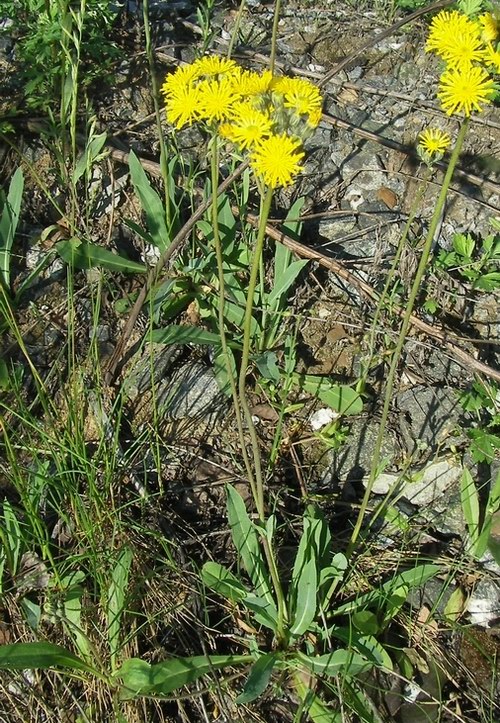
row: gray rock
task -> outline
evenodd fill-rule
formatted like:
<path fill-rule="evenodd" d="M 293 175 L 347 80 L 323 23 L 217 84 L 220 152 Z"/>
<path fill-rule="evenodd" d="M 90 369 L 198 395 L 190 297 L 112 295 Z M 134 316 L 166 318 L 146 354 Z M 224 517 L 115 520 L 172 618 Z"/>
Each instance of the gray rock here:
<path fill-rule="evenodd" d="M 460 438 L 457 434 L 457 429 L 462 423 L 464 415 L 455 390 L 444 388 L 432 388 L 422 385 L 418 385 L 410 389 L 403 391 L 396 396 L 396 407 L 399 412 L 400 431 L 409 454 L 414 454 L 418 449 L 423 447 L 429 450 L 446 449 L 451 445 L 455 445 Z"/>
<path fill-rule="evenodd" d="M 374 450 L 379 428 L 377 419 L 355 420 L 350 429 L 349 438 L 341 449 L 332 452 L 332 463 L 323 480 L 328 484 L 327 478 L 333 478 L 343 482 L 359 483 L 366 479 L 370 473 Z M 398 452 L 397 443 L 391 431 L 387 429 L 382 447 L 381 460 L 388 460 L 390 464 L 394 462 Z"/>
<path fill-rule="evenodd" d="M 473 593 L 469 598 L 467 605 L 467 611 L 473 624 L 483 627 L 488 627 L 492 622 L 500 617 L 500 588 L 498 583 L 485 578 L 478 583 Z"/>
<path fill-rule="evenodd" d="M 158 394 L 158 401 L 159 409 L 163 410 L 169 419 L 178 419 L 208 417 L 217 416 L 225 407 L 226 397 L 222 394 L 212 369 L 204 364 L 197 362 L 189 362 L 175 372 L 169 380 L 165 380 L 159 387 Z"/>

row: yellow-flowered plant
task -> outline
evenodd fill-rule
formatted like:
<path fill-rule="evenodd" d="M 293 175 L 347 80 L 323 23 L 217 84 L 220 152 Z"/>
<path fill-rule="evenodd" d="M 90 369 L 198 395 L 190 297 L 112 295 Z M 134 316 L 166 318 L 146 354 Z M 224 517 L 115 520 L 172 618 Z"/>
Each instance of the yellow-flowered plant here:
<path fill-rule="evenodd" d="M 246 397 L 245 388 L 250 356 L 251 333 L 257 280 L 260 270 L 267 223 L 275 189 L 292 184 L 301 170 L 305 154 L 303 143 L 321 121 L 322 97 L 318 88 L 306 79 L 275 76 L 269 69 L 260 73 L 242 68 L 230 59 L 206 56 L 178 69 L 166 78 L 163 85 L 167 120 L 177 129 L 201 122 L 212 136 L 209 146 L 212 189 L 218 188 L 221 144 L 233 144 L 247 159 L 256 179 L 261 198 L 259 221 L 247 287 L 240 366 L 237 386 L 224 326 L 225 288 L 223 241 L 219 226 L 217 197 L 213 196 L 211 207 L 211 222 L 218 275 L 218 322 L 221 347 L 236 415 L 236 422 L 249 483 L 259 518 L 264 522 L 264 489 L 259 448 L 250 409 Z M 278 602 L 279 630 L 283 628 L 285 617 L 282 610 L 283 597 L 278 580 L 274 580 Z M 253 466 L 248 456 L 243 428 L 243 415 L 250 435 L 253 454 Z"/>
<path fill-rule="evenodd" d="M 306 79 L 275 76 L 268 70 L 259 73 L 241 68 L 234 61 L 216 56 L 205 56 L 167 76 L 162 88 L 165 99 L 167 120 L 178 129 L 196 122 L 204 122 L 215 133 L 249 155 L 250 165 L 260 182 L 272 188 L 291 185 L 302 168 L 300 164 L 304 154 L 302 143 L 320 123 L 323 98 L 318 88 Z"/>
<path fill-rule="evenodd" d="M 432 19 L 425 51 L 434 52 L 443 60 L 446 66 L 441 76 L 437 95 L 441 102 L 444 111 L 449 115 L 463 113 L 467 118 L 473 111 L 481 112 L 485 104 L 490 103 L 495 93 L 495 84 L 491 73 L 498 73 L 500 69 L 500 54 L 494 44 L 498 36 L 498 27 L 495 17 L 490 13 L 485 13 L 475 20 L 459 11 L 443 10 Z"/>

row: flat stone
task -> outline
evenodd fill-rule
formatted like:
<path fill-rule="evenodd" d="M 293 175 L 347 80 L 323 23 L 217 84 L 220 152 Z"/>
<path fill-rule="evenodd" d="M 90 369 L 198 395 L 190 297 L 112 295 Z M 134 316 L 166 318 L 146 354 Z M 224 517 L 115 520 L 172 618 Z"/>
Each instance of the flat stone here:
<path fill-rule="evenodd" d="M 427 466 L 422 472 L 418 474 L 418 480 L 406 484 L 403 495 L 408 501 L 415 505 L 422 506 L 430 505 L 443 495 L 444 492 L 453 485 L 458 482 L 464 469 L 452 459 L 443 459 Z"/>
<path fill-rule="evenodd" d="M 457 392 L 453 389 L 416 385 L 410 389 L 403 391 L 396 396 L 396 407 L 399 411 L 400 430 L 409 454 L 413 454 L 423 446 L 429 450 L 434 450 L 438 448 L 446 448 L 452 445 L 456 445 L 459 440 L 457 429 L 462 426 L 465 415 L 459 403 Z"/>

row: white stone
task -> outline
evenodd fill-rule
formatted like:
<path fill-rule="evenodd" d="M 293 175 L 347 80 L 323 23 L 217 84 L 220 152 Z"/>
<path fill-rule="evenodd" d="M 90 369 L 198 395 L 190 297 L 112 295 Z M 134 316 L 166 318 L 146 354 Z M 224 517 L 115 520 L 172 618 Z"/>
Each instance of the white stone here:
<path fill-rule="evenodd" d="M 312 429 L 316 431 L 324 427 L 334 421 L 340 416 L 338 412 L 330 408 L 322 408 L 315 411 L 309 418 L 309 423 Z"/>

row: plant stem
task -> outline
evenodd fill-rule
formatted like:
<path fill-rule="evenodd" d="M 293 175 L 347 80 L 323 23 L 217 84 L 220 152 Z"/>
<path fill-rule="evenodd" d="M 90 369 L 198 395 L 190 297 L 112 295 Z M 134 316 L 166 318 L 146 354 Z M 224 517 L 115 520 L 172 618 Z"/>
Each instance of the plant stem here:
<path fill-rule="evenodd" d="M 255 478 L 246 447 L 245 439 L 237 389 L 232 366 L 225 330 L 225 318 L 224 314 L 225 296 L 225 285 L 222 248 L 218 220 L 218 179 L 219 159 L 217 134 L 213 134 L 211 145 L 211 175 L 212 195 L 211 214 L 218 273 L 219 290 L 218 303 L 218 322 L 220 341 L 226 369 L 227 376 L 231 391 L 241 449 L 251 491 L 254 501 L 258 498 Z"/>
<path fill-rule="evenodd" d="M 347 557 L 351 556 L 358 538 L 366 511 L 373 486 L 378 473 L 383 439 L 385 433 L 396 373 L 409 326 L 411 317 L 430 254 L 434 237 L 446 199 L 448 190 L 468 128 L 468 119 L 465 119 L 460 129 L 454 149 L 450 159 L 443 183 L 427 233 L 420 260 L 405 310 L 399 333 L 397 344 L 393 353 L 387 381 L 384 402 L 379 430 L 375 446 L 369 478 L 357 518 L 346 553 Z"/>
<path fill-rule="evenodd" d="M 273 21 L 271 44 L 271 50 L 270 55 L 269 68 L 272 74 L 274 74 L 276 56 L 277 42 L 277 34 L 278 30 L 279 18 L 281 6 L 281 0 L 276 0 L 275 5 Z"/>
<path fill-rule="evenodd" d="M 239 398 L 250 436 L 252 447 L 255 468 L 256 488 L 256 494 L 254 499 L 258 515 L 262 522 L 264 519 L 264 494 L 260 451 L 255 428 L 245 392 L 247 370 L 249 364 L 251 332 L 251 324 L 253 316 L 254 297 L 266 230 L 266 225 L 270 210 L 273 194 L 273 187 L 268 187 L 263 198 L 258 231 L 250 275 L 243 326 L 243 345 L 238 386 Z"/>
<path fill-rule="evenodd" d="M 241 0 L 240 4 L 232 31 L 230 40 L 228 45 L 227 56 L 229 58 L 231 58 L 235 44 L 238 38 L 239 30 L 240 30 L 242 17 L 246 4 L 247 0 Z"/>

